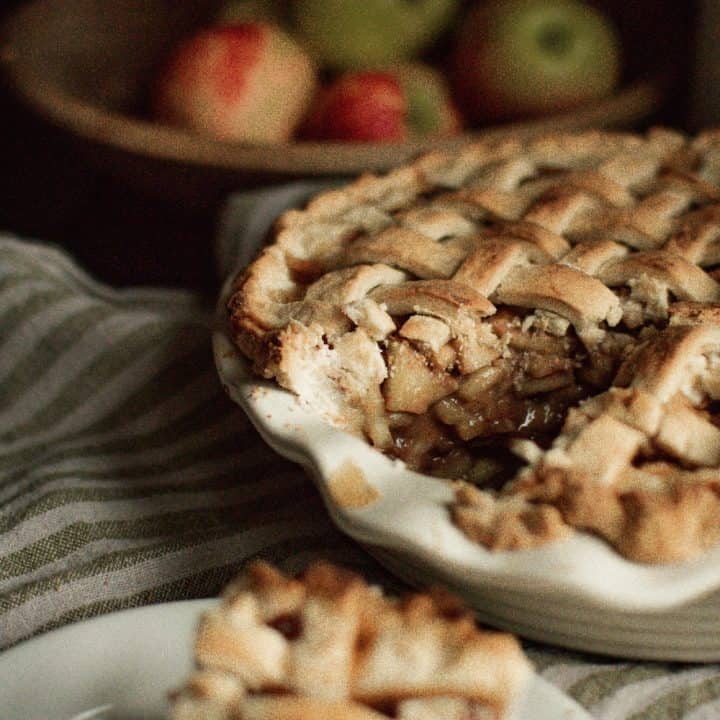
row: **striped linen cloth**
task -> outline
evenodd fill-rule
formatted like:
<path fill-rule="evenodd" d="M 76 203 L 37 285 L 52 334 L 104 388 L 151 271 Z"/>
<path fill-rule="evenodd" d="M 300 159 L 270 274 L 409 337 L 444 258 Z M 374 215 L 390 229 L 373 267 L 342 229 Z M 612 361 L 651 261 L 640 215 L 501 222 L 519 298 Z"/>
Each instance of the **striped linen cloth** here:
<path fill-rule="evenodd" d="M 127 607 L 214 595 L 249 558 L 262 556 L 293 572 L 312 559 L 323 558 L 349 566 L 393 591 L 402 587 L 358 546 L 334 529 L 313 486 L 301 469 L 276 455 L 260 439 L 241 411 L 226 398 L 215 375 L 210 346 L 211 309 L 190 293 L 150 289 L 112 290 L 92 280 L 59 249 L 0 235 L 0 650 L 62 625 Z M 603 720 L 708 720 L 720 718 L 720 666 L 623 662 L 527 643 L 526 648 L 539 673 Z M 305 198 L 318 185 L 295 185 L 232 197 L 222 223 L 217 252 L 221 273 L 248 257 L 280 210 Z"/>

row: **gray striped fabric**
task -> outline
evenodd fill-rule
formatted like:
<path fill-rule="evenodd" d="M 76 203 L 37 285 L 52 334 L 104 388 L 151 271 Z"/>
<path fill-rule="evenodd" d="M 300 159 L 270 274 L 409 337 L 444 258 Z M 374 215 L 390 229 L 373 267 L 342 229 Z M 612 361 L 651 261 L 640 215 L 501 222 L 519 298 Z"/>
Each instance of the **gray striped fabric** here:
<path fill-rule="evenodd" d="M 247 559 L 262 555 L 292 572 L 320 557 L 350 566 L 392 590 L 401 587 L 356 545 L 333 528 L 314 487 L 301 471 L 266 447 L 244 416 L 222 393 L 213 368 L 209 337 L 211 310 L 189 293 L 160 290 L 111 290 L 93 281 L 57 249 L 0 236 L 0 650 L 60 625 L 131 606 L 214 595 Z M 625 718 L 709 720 L 720 717 L 720 667 L 618 662 L 531 644 L 526 646 L 540 674 L 584 704 L 596 717 L 611 720 Z M 316 186 L 298 185 L 232 199 L 222 224 L 219 255 L 222 270 L 233 265 L 242 249 L 257 244 L 280 209 L 305 197 Z"/>

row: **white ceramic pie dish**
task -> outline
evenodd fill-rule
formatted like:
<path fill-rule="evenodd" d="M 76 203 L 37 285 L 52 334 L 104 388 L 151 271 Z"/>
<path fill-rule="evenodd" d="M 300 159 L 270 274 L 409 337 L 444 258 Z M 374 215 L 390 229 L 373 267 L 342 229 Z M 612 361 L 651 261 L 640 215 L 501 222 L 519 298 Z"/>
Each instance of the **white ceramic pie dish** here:
<path fill-rule="evenodd" d="M 302 465 L 313 478 L 336 525 L 366 548 L 396 574 L 414 584 L 443 583 L 465 598 L 485 622 L 532 639 L 578 649 L 625 657 L 689 661 L 720 661 L 720 546 L 695 560 L 667 565 L 643 565 L 627 560 L 598 538 L 577 532 L 568 539 L 533 550 L 493 553 L 467 539 L 452 523 L 447 507 L 453 496 L 450 482 L 409 471 L 401 462 L 386 457 L 364 441 L 334 427 L 302 406 L 294 394 L 252 375 L 248 364 L 234 345 L 225 328 L 225 301 L 231 285 L 229 279 L 220 297 L 217 327 L 213 335 L 215 361 L 223 385 L 230 397 L 244 409 L 264 439 L 280 454 Z M 346 499 L 347 493 L 337 491 L 350 469 L 356 480 L 359 472 L 365 490 Z"/>

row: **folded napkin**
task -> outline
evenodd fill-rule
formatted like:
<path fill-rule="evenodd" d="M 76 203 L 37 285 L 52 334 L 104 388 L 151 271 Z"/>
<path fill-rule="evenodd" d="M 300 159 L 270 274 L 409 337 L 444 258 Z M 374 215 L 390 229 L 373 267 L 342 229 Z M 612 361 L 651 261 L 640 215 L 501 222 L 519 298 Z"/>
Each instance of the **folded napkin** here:
<path fill-rule="evenodd" d="M 91 280 L 57 249 L 1 238 L 0 243 L 0 533 L 0 647 L 7 647 L 38 632 L 94 615 L 141 604 L 214 595 L 245 560 L 260 554 L 290 568 L 301 568 L 311 556 L 323 554 L 364 571 L 374 563 L 350 541 L 334 529 L 311 482 L 296 467 L 268 449 L 242 413 L 222 392 L 213 364 L 210 342 L 211 310 L 189 293 L 160 290 L 112 290 Z"/>
<path fill-rule="evenodd" d="M 263 443 L 242 412 L 225 397 L 215 374 L 210 345 L 211 309 L 190 293 L 149 289 L 113 290 L 90 279 L 59 249 L 0 236 L 0 650 L 60 625 L 131 606 L 214 595 L 249 558 L 261 556 L 292 572 L 319 557 L 354 568 L 392 591 L 401 586 L 358 546 L 334 528 L 313 485 L 299 467 L 279 457 Z M 720 717 L 720 666 L 624 662 L 528 643 L 524 644 L 539 673 L 604 720 L 707 720 Z M 307 183 L 234 196 L 222 219 L 217 263 L 223 275 L 255 251 L 279 211 L 317 191 L 319 184 Z"/>

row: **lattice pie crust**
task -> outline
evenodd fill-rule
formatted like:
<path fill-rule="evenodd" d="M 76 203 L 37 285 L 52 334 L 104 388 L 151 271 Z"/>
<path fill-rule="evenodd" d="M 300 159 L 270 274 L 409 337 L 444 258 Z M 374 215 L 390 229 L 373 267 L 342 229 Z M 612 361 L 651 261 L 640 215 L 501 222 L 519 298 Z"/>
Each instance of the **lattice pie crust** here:
<path fill-rule="evenodd" d="M 502 719 L 530 676 L 530 666 L 516 640 L 510 635 L 480 630 L 458 601 L 440 590 L 397 600 L 387 598 L 356 575 L 324 563 L 313 565 L 299 578 L 288 578 L 265 563 L 255 563 L 225 591 L 221 604 L 202 618 L 195 644 L 196 672 L 173 698 L 173 720 L 378 720 L 389 717 L 411 720 L 491 720 Z"/>
<path fill-rule="evenodd" d="M 343 188 L 318 195 L 305 209 L 286 212 L 277 223 L 272 242 L 236 280 L 228 305 L 232 335 L 257 372 L 298 394 L 311 407 L 417 470 L 458 480 L 451 516 L 465 534 L 495 550 L 530 548 L 581 529 L 602 536 L 627 557 L 661 563 L 694 556 L 720 539 L 720 130 L 689 139 L 668 130 L 653 130 L 645 137 L 597 132 L 475 144 L 455 154 L 432 153 L 383 177 L 365 176 Z"/>

